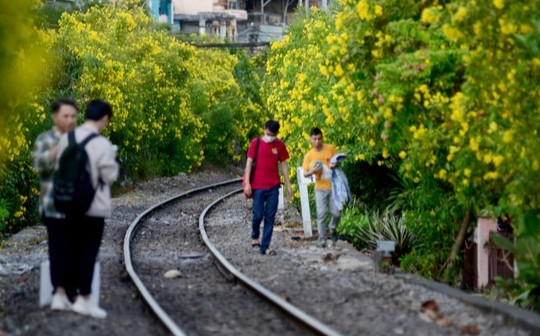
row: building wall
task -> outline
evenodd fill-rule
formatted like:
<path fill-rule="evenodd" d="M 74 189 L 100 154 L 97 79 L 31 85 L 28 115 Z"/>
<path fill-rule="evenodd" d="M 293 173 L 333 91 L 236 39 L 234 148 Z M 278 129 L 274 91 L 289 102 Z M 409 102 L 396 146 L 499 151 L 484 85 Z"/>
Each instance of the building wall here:
<path fill-rule="evenodd" d="M 214 0 L 173 0 L 175 5 L 175 14 L 180 14 L 195 15 L 200 12 L 212 12 Z"/>

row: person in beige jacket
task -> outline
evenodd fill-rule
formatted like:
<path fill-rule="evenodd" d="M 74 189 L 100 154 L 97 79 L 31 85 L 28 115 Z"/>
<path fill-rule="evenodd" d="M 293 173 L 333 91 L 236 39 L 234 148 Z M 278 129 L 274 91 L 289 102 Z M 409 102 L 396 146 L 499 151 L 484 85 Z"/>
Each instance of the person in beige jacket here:
<path fill-rule="evenodd" d="M 85 214 L 67 216 L 68 242 L 70 255 L 69 270 L 76 289 L 75 301 L 72 307 L 74 312 L 98 318 L 103 318 L 107 316 L 106 311 L 100 308 L 91 298 L 91 285 L 95 264 L 103 233 L 105 218 L 111 215 L 112 210 L 110 186 L 117 178 L 119 171 L 119 165 L 116 159 L 116 152 L 110 141 L 100 134 L 108 124 L 112 116 L 112 108 L 107 102 L 100 100 L 93 100 L 86 105 L 85 122 L 74 130 L 75 140 L 79 143 L 92 133 L 99 135 L 91 140 L 85 146 L 89 161 L 89 169 L 96 192 L 89 209 Z M 56 167 L 59 168 L 59 161 L 63 151 L 68 147 L 67 133 L 59 140 Z"/>

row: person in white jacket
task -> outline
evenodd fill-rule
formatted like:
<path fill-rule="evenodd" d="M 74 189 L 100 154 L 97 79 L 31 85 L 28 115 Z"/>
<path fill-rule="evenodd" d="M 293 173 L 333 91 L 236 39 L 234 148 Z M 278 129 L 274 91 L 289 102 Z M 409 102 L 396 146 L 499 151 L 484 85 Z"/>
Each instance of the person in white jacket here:
<path fill-rule="evenodd" d="M 93 132 L 99 135 L 88 142 L 85 147 L 88 157 L 89 169 L 96 192 L 89 209 L 85 214 L 67 216 L 68 240 L 69 249 L 71 254 L 70 267 L 70 274 L 76 289 L 76 297 L 72 308 L 74 312 L 98 318 L 103 318 L 107 316 L 106 311 L 100 308 L 91 298 L 91 284 L 94 270 L 94 266 L 98 253 L 103 233 L 105 218 L 110 217 L 112 210 L 110 186 L 117 178 L 119 171 L 119 165 L 116 159 L 116 151 L 108 139 L 100 135 L 108 124 L 112 116 L 112 108 L 107 102 L 100 100 L 93 100 L 86 105 L 85 122 L 74 130 L 75 139 L 78 144 Z M 56 167 L 59 168 L 59 160 L 63 152 L 68 146 L 68 138 L 66 133 L 59 141 Z"/>

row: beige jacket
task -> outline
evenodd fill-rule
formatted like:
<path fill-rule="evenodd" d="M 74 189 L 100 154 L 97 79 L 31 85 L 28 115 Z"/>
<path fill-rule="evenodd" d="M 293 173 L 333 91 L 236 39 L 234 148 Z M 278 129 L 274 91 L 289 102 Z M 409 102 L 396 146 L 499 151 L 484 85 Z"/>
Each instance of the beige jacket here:
<path fill-rule="evenodd" d="M 88 156 L 93 184 L 96 188 L 96 192 L 92 203 L 86 215 L 92 217 L 110 217 L 112 209 L 110 189 L 110 185 L 117 179 L 119 171 L 119 165 L 115 158 L 115 153 L 109 140 L 103 136 L 100 135 L 92 140 L 85 146 Z M 82 142 L 89 134 L 99 132 L 93 125 L 83 124 L 75 129 L 75 138 L 78 143 Z M 59 159 L 63 151 L 67 148 L 68 144 L 67 134 L 64 134 L 61 138 L 58 145 L 58 152 L 56 164 L 56 170 L 59 166 Z"/>

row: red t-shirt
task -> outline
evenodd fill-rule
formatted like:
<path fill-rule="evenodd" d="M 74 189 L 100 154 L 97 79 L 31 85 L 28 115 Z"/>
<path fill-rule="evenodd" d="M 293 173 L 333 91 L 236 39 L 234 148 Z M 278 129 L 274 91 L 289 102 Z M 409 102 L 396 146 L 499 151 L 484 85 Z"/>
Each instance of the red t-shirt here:
<path fill-rule="evenodd" d="M 252 172 L 252 181 L 251 183 L 252 189 L 268 189 L 280 184 L 280 178 L 279 174 L 278 163 L 289 159 L 289 154 L 285 145 L 281 140 L 277 139 L 270 143 L 267 143 L 261 138 L 258 149 L 256 164 L 256 166 Z M 255 156 L 255 151 L 257 144 L 257 137 L 251 141 L 247 156 L 253 159 Z"/>

